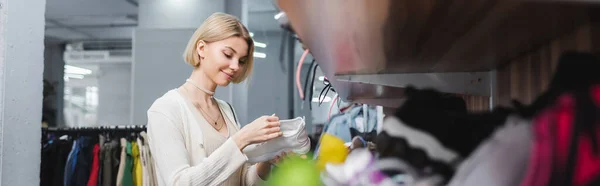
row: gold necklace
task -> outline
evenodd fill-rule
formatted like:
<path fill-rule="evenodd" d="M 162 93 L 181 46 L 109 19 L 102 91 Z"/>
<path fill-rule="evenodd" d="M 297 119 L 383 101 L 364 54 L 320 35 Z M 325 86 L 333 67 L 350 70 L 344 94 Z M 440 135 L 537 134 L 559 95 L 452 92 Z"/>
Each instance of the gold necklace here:
<path fill-rule="evenodd" d="M 192 103 L 196 108 L 200 109 L 200 110 L 203 114 L 204 115 L 208 116 L 208 119 L 212 120 L 212 122 L 210 121 L 207 122 L 212 123 L 214 123 L 214 125 L 210 125 L 218 131 L 222 129 L 224 126 L 225 125 L 221 125 L 221 127 L 217 128 L 218 122 L 221 118 L 222 117 L 217 116 L 218 118 L 216 120 L 212 117 L 201 107 L 199 103 L 192 101 Z M 191 94 L 187 88 L 183 87 L 185 91 L 189 94 Z M 222 115 L 222 114 L 219 110 L 220 115 Z M 211 97 L 211 98 L 215 99 L 212 97 Z"/>
<path fill-rule="evenodd" d="M 202 112 L 206 115 L 212 120 L 214 121 L 214 127 L 217 131 L 221 129 L 224 125 L 220 125 L 222 126 L 218 128 L 216 128 L 221 117 L 217 117 L 217 119 L 216 120 L 210 116 L 207 112 L 198 105 L 197 104 L 198 109 L 199 107 L 201 111 Z"/>

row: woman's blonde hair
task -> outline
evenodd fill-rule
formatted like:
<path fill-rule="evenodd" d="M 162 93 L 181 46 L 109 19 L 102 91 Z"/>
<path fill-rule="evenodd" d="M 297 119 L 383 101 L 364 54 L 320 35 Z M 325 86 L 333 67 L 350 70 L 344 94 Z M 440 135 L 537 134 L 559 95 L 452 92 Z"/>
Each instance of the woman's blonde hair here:
<path fill-rule="evenodd" d="M 200 66 L 201 61 L 198 53 L 196 49 L 197 45 L 201 41 L 208 43 L 219 41 L 232 37 L 239 37 L 245 40 L 248 45 L 248 52 L 246 62 L 242 70 L 241 74 L 236 77 L 231 81 L 234 83 L 239 83 L 243 81 L 251 74 L 253 67 L 253 63 L 254 43 L 246 27 L 235 17 L 231 15 L 223 13 L 214 13 L 206 19 L 198 29 L 193 34 L 188 43 L 183 56 L 186 62 L 196 68 Z"/>

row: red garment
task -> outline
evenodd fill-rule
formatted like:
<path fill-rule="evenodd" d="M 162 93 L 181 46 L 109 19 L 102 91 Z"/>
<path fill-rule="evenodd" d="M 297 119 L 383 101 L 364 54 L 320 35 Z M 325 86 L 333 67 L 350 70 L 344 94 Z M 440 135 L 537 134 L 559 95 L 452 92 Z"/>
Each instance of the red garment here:
<path fill-rule="evenodd" d="M 556 185 L 556 180 L 564 179 L 564 171 L 573 171 L 571 180 L 567 180 L 572 186 L 581 186 L 593 184 L 597 184 L 600 179 L 600 155 L 596 155 L 593 151 L 592 140 L 596 142 L 596 148 L 600 148 L 600 127 L 597 123 L 594 127 L 597 139 L 592 139 L 587 135 L 579 134 L 576 138 L 576 144 L 573 170 L 568 170 L 567 164 L 575 120 L 576 108 L 575 96 L 571 94 L 567 94 L 559 97 L 554 105 L 535 117 L 533 121 L 535 138 L 533 148 L 531 149 L 530 162 L 527 172 L 521 186 L 544 186 L 553 184 Z M 590 90 L 590 95 L 596 107 L 600 107 L 600 86 L 596 86 Z"/>
<path fill-rule="evenodd" d="M 93 153 L 93 160 L 92 167 L 87 186 L 97 186 L 98 181 L 99 167 L 99 156 L 100 148 L 99 144 L 95 144 L 94 146 Z"/>

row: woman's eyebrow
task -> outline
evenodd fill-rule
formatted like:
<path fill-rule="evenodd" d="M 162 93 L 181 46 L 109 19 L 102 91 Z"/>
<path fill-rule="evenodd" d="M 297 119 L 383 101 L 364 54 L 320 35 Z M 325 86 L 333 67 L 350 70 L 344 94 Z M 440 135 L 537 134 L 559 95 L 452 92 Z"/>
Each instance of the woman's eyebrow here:
<path fill-rule="evenodd" d="M 231 47 L 227 46 L 224 46 L 229 49 L 230 49 L 235 53 L 237 54 L 237 51 Z"/>

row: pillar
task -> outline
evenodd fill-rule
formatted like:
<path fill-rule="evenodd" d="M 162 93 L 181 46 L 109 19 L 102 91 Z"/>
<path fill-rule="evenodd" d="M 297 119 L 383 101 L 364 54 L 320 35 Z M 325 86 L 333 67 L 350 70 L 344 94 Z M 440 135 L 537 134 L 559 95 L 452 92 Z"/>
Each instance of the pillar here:
<path fill-rule="evenodd" d="M 44 50 L 45 0 L 0 0 L 0 185 L 39 185 L 40 149 L 41 124 Z"/>

